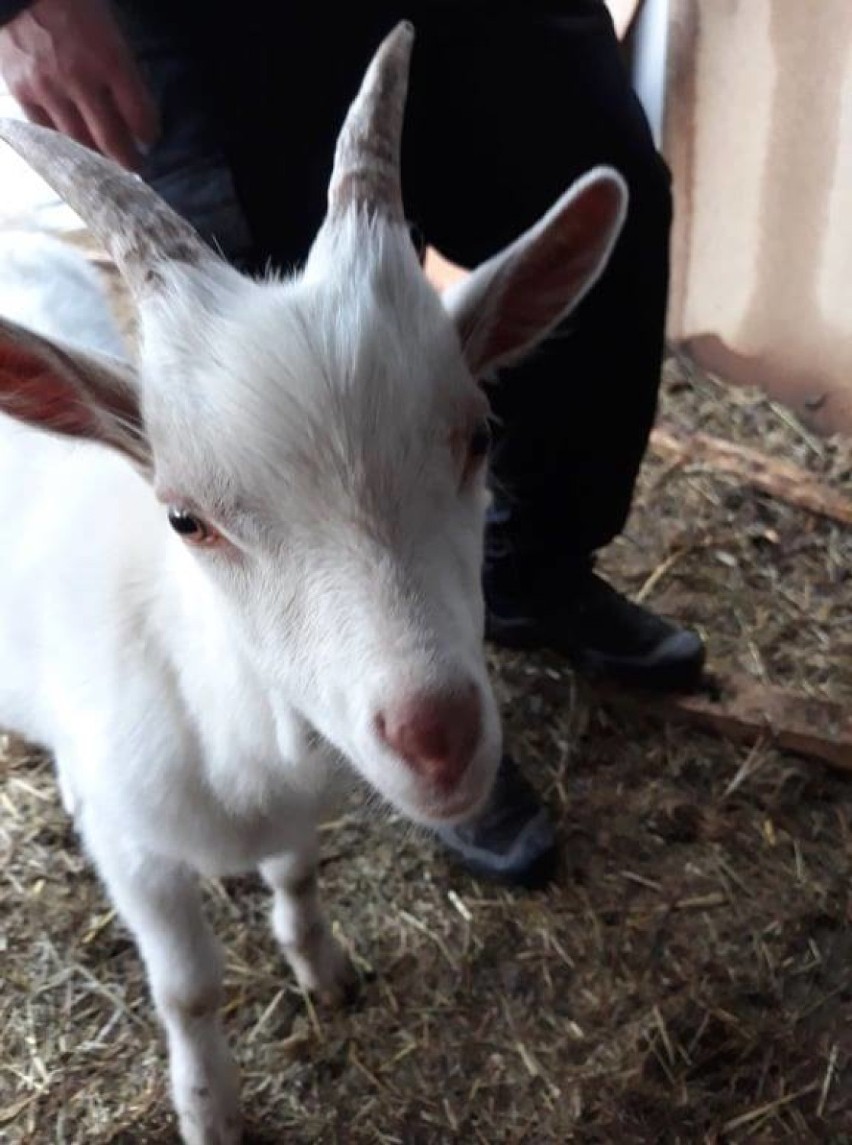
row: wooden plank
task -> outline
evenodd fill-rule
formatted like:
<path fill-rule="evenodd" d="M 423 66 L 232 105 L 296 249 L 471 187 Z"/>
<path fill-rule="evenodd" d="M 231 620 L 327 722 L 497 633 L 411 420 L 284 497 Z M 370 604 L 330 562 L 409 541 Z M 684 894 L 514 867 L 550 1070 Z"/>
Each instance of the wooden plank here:
<path fill-rule="evenodd" d="M 843 770 L 852 771 L 852 714 L 849 707 L 840 703 L 761 683 L 745 676 L 714 676 L 705 692 L 694 695 L 658 697 L 606 688 L 601 691 L 612 702 L 625 704 L 641 712 L 655 714 L 715 732 L 724 737 L 752 744 L 763 738 L 783 749 L 806 757 L 818 759 Z"/>
<path fill-rule="evenodd" d="M 660 424 L 652 431 L 650 448 L 660 456 L 682 463 L 702 462 L 716 472 L 731 476 L 783 502 L 846 525 L 852 525 L 852 500 L 826 485 L 811 473 L 797 465 L 768 456 L 757 450 L 703 433 L 682 435 L 666 424 Z"/>

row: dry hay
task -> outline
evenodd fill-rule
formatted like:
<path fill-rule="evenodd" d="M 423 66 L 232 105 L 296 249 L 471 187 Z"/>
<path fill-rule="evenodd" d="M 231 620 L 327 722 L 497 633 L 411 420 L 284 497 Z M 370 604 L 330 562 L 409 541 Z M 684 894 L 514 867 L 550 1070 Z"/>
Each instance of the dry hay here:
<path fill-rule="evenodd" d="M 761 745 L 746 749 L 600 704 L 553 657 L 493 656 L 511 743 L 555 811 L 564 843 L 564 870 L 547 893 L 513 893 L 474 881 L 454 868 L 434 843 L 393 820 L 371 823 L 354 807 L 326 831 L 323 873 L 327 900 L 364 978 L 359 1002 L 346 1013 L 317 1012 L 297 991 L 267 931 L 265 895 L 252 877 L 210 886 L 210 908 L 228 949 L 227 1022 L 244 1071 L 244 1101 L 257 1142 L 547 1142 L 852 1141 L 852 935 L 850 920 L 849 780 Z M 61 811 L 47 762 L 10 740 L 0 758 L 3 991 L 0 997 L 0 1137 L 9 1142 L 102 1144 L 175 1141 L 159 1041 L 133 947 L 109 909 Z M 705 631 L 716 663 L 818 695 L 852 698 L 852 534 L 773 502 L 698 467 L 675 468 L 651 458 L 628 532 L 607 555 L 606 566 L 617 582 Z M 790 416 L 755 393 L 734 393 L 672 361 L 666 372 L 664 412 L 680 429 L 706 429 L 806 465 L 839 489 L 852 488 L 849 450 L 810 437 Z"/>

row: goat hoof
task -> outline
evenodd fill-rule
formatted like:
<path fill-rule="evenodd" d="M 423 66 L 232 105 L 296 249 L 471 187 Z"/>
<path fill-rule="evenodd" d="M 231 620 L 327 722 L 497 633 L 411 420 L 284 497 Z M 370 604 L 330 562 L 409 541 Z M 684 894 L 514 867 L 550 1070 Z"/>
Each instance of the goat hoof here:
<path fill-rule="evenodd" d="M 325 928 L 309 952 L 285 948 L 289 962 L 302 989 L 313 996 L 324 1005 L 341 1006 L 351 999 L 357 989 L 358 977 L 345 951 Z"/>
<path fill-rule="evenodd" d="M 353 965 L 346 955 L 341 951 L 342 961 L 337 971 L 335 980 L 317 992 L 318 1000 L 325 1006 L 332 1008 L 344 1008 L 353 1004 L 358 997 L 360 986 L 360 981 Z"/>
<path fill-rule="evenodd" d="M 195 1110 L 179 1111 L 180 1134 L 183 1145 L 240 1145 L 243 1141 L 242 1123 L 239 1114 L 226 1116 L 223 1120 L 215 1120 L 207 1116 L 199 1118 Z"/>
<path fill-rule="evenodd" d="M 243 1129 L 236 1074 L 228 1060 L 216 1071 L 197 1072 L 193 1075 L 173 1076 L 174 1103 L 178 1116 L 182 1145 L 242 1145 Z M 173 1058 L 173 1066 L 179 1063 Z"/>

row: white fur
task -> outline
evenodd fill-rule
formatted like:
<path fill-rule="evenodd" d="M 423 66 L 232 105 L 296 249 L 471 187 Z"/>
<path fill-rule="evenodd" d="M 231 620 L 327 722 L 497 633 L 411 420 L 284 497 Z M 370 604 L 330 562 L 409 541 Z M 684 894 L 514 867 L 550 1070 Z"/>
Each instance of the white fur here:
<path fill-rule="evenodd" d="M 98 273 L 81 254 L 66 242 L 47 234 L 30 231 L 10 231 L 0 233 L 0 314 L 45 335 L 80 342 L 103 353 L 119 357 L 126 353 L 126 347 L 107 306 Z"/>
<path fill-rule="evenodd" d="M 382 795 L 422 822 L 446 819 L 441 795 L 377 741 L 374 713 L 411 693 L 475 680 L 485 712 L 480 748 L 453 795 L 449 818 L 474 809 L 487 794 L 500 749 L 499 721 L 482 660 L 479 573 L 485 492 L 481 474 L 463 490 L 447 437 L 484 407 L 441 306 L 422 278 L 403 228 L 369 235 L 369 254 L 353 220 L 330 252 L 318 251 L 306 279 L 259 285 L 220 267 L 218 282 L 194 283 L 197 272 L 175 268 L 169 293 L 143 313 L 143 391 L 156 465 L 156 488 L 179 490 L 228 533 L 236 552 L 192 551 L 173 533 L 149 483 L 120 456 L 96 444 L 70 442 L 0 419 L 0 722 L 54 749 L 65 802 L 120 911 L 136 935 L 169 1038 L 174 1096 L 187 1142 L 237 1141 L 236 1080 L 216 1019 L 218 953 L 205 928 L 190 870 L 217 876 L 260 867 L 274 888 L 276 933 L 304 985 L 334 995 L 347 968 L 311 894 L 291 895 L 281 865 L 313 866 L 314 828 L 328 780 L 345 755 Z M 79 313 L 62 329 L 58 314 L 17 310 L 16 318 L 69 342 L 87 328 Z M 0 271 L 10 289 L 18 266 L 10 261 Z M 54 265 L 68 266 L 67 258 L 41 265 L 48 287 Z M 93 330 L 108 321 L 102 301 Z"/>
<path fill-rule="evenodd" d="M 450 822 L 475 811 L 487 797 L 500 751 L 500 725 L 483 658 L 480 571 L 486 491 L 482 466 L 466 475 L 465 441 L 488 408 L 469 368 L 454 323 L 423 277 L 404 227 L 354 207 L 321 231 L 303 275 L 283 281 L 252 282 L 216 260 L 160 267 L 160 288 L 142 305 L 138 385 L 153 465 L 147 476 L 100 443 L 68 441 L 0 415 L 0 722 L 53 749 L 67 806 L 120 912 L 136 937 L 168 1037 L 173 1090 L 184 1141 L 209 1145 L 239 1140 L 237 1076 L 219 1025 L 220 955 L 201 915 L 196 877 L 259 869 L 273 891 L 273 927 L 301 984 L 324 994 L 339 995 L 349 971 L 318 906 L 315 883 L 317 817 L 331 777 L 346 762 L 395 807 L 423 823 Z M 0 304 L 22 324 L 57 339 L 116 354 L 121 344 L 88 266 L 66 248 L 41 244 L 37 273 L 23 246 L 0 252 Z M 483 724 L 467 769 L 447 791 L 392 751 L 376 732 L 375 715 L 411 698 L 473 686 L 480 697 Z M 482 308 L 477 330 L 496 328 L 521 243 L 503 268 L 488 267 L 488 290 L 474 280 L 465 306 Z M 192 549 L 172 531 L 163 503 L 190 504 L 224 534 L 227 544 Z M 620 216 L 599 243 L 595 275 L 608 254 Z M 548 282 L 541 328 L 553 325 L 553 283 Z M 564 310 L 571 306 L 578 284 L 564 283 Z M 477 361 L 487 362 L 487 339 L 477 337 Z"/>

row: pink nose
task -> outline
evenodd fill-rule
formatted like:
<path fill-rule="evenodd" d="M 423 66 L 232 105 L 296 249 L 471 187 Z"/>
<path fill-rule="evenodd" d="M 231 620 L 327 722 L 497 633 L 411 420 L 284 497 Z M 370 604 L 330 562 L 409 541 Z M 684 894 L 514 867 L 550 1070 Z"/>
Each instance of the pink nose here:
<path fill-rule="evenodd" d="M 375 721 L 376 731 L 384 743 L 407 762 L 415 772 L 445 791 L 451 790 L 461 777 L 474 755 L 481 734 L 481 705 L 478 688 L 472 684 L 451 695 L 425 694 L 411 698 L 377 715 Z"/>

